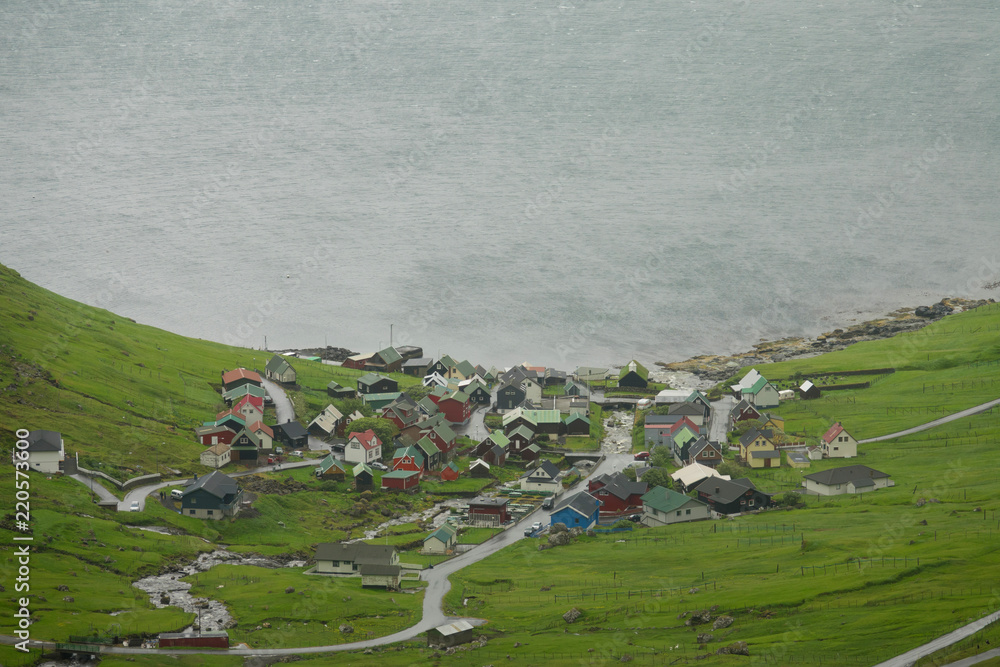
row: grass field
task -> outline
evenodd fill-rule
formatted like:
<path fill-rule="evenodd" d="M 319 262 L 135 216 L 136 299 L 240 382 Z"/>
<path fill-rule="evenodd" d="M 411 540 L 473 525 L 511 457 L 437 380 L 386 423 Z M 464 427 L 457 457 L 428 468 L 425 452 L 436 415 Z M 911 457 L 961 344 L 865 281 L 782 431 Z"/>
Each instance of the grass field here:
<path fill-rule="evenodd" d="M 452 576 L 446 611 L 485 618 L 488 645 L 438 659 L 418 642 L 362 653 L 302 657 L 307 664 L 605 664 L 630 656 L 636 664 L 682 664 L 734 640 L 748 641 L 751 664 L 816 664 L 817 655 L 832 665 L 869 665 L 998 608 L 1000 593 L 995 574 L 1000 566 L 1000 494 L 991 463 L 1000 437 L 1000 411 L 996 410 L 915 435 L 861 447 L 857 460 L 814 462 L 807 473 L 846 463 L 863 463 L 891 474 L 896 486 L 861 496 L 808 497 L 803 509 L 579 539 L 571 545 L 538 551 L 539 540 L 524 540 Z M 52 295 L 0 267 L 0 386 L 4 386 L 3 456 L 8 456 L 15 428 L 51 428 L 63 431 L 69 451 L 102 460 L 117 478 L 168 465 L 191 472 L 199 448 L 189 430 L 219 407 L 216 386 L 221 369 L 265 363 L 264 353 L 174 336 Z M 433 496 L 348 492 L 345 484 L 319 482 L 305 469 L 263 475 L 283 483 L 288 478 L 305 488 L 289 494 L 262 494 L 252 515 L 226 523 L 184 518 L 151 501 L 143 513 L 114 513 L 92 504 L 89 489 L 72 480 L 31 474 L 33 638 L 59 639 L 119 625 L 129 633 L 179 630 L 192 616 L 174 608 L 155 610 L 130 582 L 225 543 L 240 552 L 310 555 L 316 543 L 353 536 L 388 519 L 429 506 Z M 829 355 L 759 368 L 768 377 L 893 366 L 898 370 L 862 390 L 831 392 L 817 401 L 782 404 L 788 429 L 817 437 L 836 419 L 860 438 L 892 432 L 1000 395 L 1000 308 L 991 306 L 949 317 L 913 334 L 857 345 Z M 225 600 L 239 620 L 233 636 L 259 647 L 342 642 L 341 622 L 355 626 L 350 640 L 391 633 L 418 619 L 422 593 L 363 591 L 358 582 L 305 576 L 299 567 L 274 570 L 225 565 L 197 576 L 198 593 Z M 310 409 L 324 407 L 327 381 L 351 382 L 358 372 L 296 360 L 303 388 L 296 402 Z M 679 613 L 715 606 L 736 620 L 703 648 Z M 786 468 L 746 473 L 768 493 L 798 488 L 803 472 Z M 408 523 L 376 541 L 410 544 L 427 534 Z M 148 663 L 235 665 L 227 656 L 191 656 Z M 10 548 L 0 556 L 0 581 L 10 592 L 17 563 Z M 993 627 L 948 654 L 963 655 L 997 634 Z M 401 560 L 422 565 L 440 562 L 440 558 L 408 552 Z M 0 646 L 2 664 L 24 665 L 23 656 Z M 716 656 L 705 664 L 746 665 L 748 658 Z M 0 486 L 0 505 L 13 509 L 13 486 Z M 148 525 L 168 526 L 179 534 L 167 536 L 139 529 Z M 460 539 L 467 543 L 489 539 L 487 532 L 466 531 Z M 523 471 L 513 466 L 496 470 L 501 482 Z M 571 626 L 561 616 L 572 607 L 583 613 Z M 0 600 L 0 614 L 13 614 L 11 595 Z M 9 537 L 12 516 L 1 524 Z"/>

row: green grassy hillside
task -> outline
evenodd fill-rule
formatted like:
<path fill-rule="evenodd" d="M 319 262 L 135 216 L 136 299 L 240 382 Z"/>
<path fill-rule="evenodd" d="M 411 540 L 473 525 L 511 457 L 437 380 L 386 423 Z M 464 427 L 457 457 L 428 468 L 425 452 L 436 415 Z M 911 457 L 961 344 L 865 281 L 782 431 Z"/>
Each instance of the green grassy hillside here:
<path fill-rule="evenodd" d="M 187 473 L 203 471 L 197 459 L 202 447 L 194 439 L 193 429 L 225 408 L 219 393 L 222 371 L 242 366 L 262 369 L 271 353 L 178 336 L 57 295 L 23 279 L 15 271 L 0 265 L 0 409 L 5 417 L 0 427 L 4 451 L 8 451 L 18 428 L 55 430 L 63 433 L 68 455 L 80 454 L 81 463 L 96 464 L 120 479 L 169 467 Z M 325 387 L 332 379 L 351 387 L 364 372 L 300 360 L 294 362 L 303 389 L 296 401 L 300 419 L 310 420 L 326 404 Z M 413 377 L 394 375 L 404 386 L 418 382 Z"/>

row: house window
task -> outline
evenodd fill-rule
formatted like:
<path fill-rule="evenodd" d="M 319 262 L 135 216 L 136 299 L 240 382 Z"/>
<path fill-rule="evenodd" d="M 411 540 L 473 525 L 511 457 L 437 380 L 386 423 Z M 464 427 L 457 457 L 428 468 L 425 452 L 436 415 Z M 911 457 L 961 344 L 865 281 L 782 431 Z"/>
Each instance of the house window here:
<path fill-rule="evenodd" d="M 207 515 L 212 516 L 214 512 L 214 510 L 207 510 Z"/>
<path fill-rule="evenodd" d="M 754 506 L 755 502 L 753 499 L 750 499 L 748 502 L 748 506 Z"/>
<path fill-rule="evenodd" d="M 679 510 L 676 511 L 676 516 L 681 516 L 681 511 Z"/>
<path fill-rule="evenodd" d="M 835 446 L 834 448 L 833 446 L 833 451 L 839 451 L 839 447 Z"/>
<path fill-rule="evenodd" d="M 841 489 L 841 485 L 838 484 L 836 487 L 837 490 Z"/>
<path fill-rule="evenodd" d="M 195 514 L 195 510 L 193 509 L 189 509 L 189 515 L 193 515 Z"/>
<path fill-rule="evenodd" d="M 688 509 L 685 511 L 686 515 L 690 515 L 692 510 Z"/>

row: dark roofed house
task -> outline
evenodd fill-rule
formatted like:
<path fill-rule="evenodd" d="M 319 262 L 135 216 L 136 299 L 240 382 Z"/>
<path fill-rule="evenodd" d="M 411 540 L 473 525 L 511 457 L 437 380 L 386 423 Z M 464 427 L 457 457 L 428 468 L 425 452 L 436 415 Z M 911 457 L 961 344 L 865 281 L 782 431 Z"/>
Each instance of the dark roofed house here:
<path fill-rule="evenodd" d="M 508 508 L 508 498 L 477 498 L 469 502 L 468 517 L 468 524 L 476 526 L 492 526 L 497 527 L 509 521 L 511 517 Z"/>
<path fill-rule="evenodd" d="M 272 427 L 275 435 L 275 439 L 287 448 L 294 449 L 303 449 L 308 447 L 308 431 L 298 421 L 289 421 Z"/>
<path fill-rule="evenodd" d="M 770 506 L 771 500 L 770 496 L 758 490 L 750 479 L 744 478 L 729 481 L 715 477 L 710 477 L 694 487 L 698 494 L 698 499 L 708 503 L 715 512 L 722 514 L 736 514 L 749 511 L 764 509 Z"/>
<path fill-rule="evenodd" d="M 588 493 L 582 491 L 564 499 L 556 505 L 550 516 L 550 526 L 560 522 L 568 528 L 578 527 L 584 530 L 589 529 L 598 522 L 600 509 L 600 502 Z"/>
<path fill-rule="evenodd" d="M 357 385 L 359 394 L 384 394 L 398 391 L 398 383 L 393 379 L 374 373 L 369 373 L 357 379 Z"/>
<path fill-rule="evenodd" d="M 804 476 L 806 491 L 826 496 L 833 495 L 861 493 L 887 487 L 895 486 L 888 474 L 871 468 L 867 466 L 858 464 L 844 467 L 829 469 Z"/>
<path fill-rule="evenodd" d="M 422 378 L 427 375 L 430 367 L 433 363 L 433 359 L 426 357 L 421 357 L 410 359 L 403 362 L 402 367 L 402 372 L 407 375 Z"/>
<path fill-rule="evenodd" d="M 344 387 L 335 381 L 331 381 L 327 386 L 327 393 L 331 398 L 346 399 L 355 398 L 357 394 L 356 390 L 348 387 Z"/>
<path fill-rule="evenodd" d="M 526 396 L 525 391 L 519 383 L 508 384 L 497 389 L 497 410 L 502 411 L 512 410 L 520 406 L 524 403 Z"/>
<path fill-rule="evenodd" d="M 603 474 L 588 482 L 588 492 L 601 502 L 601 514 L 616 515 L 636 510 L 642 507 L 642 497 L 648 490 L 648 483 L 632 481 L 622 473 Z"/>
<path fill-rule="evenodd" d="M 325 574 L 360 574 L 361 567 L 368 565 L 389 566 L 394 565 L 398 566 L 399 558 L 396 548 L 390 545 L 373 545 L 362 542 L 342 543 L 330 542 L 317 545 L 314 559 L 317 563 L 315 572 Z"/>
<path fill-rule="evenodd" d="M 556 494 L 562 490 L 562 486 L 558 479 L 560 472 L 559 468 L 549 460 L 543 460 L 538 466 L 528 471 L 520 480 L 520 489 L 526 491 L 538 491 Z"/>
<path fill-rule="evenodd" d="M 265 374 L 268 379 L 281 383 L 294 384 L 296 380 L 296 371 L 288 361 L 286 357 L 275 354 L 267 363 L 265 367 Z"/>
<path fill-rule="evenodd" d="M 572 413 L 564 418 L 565 430 L 566 435 L 575 435 L 586 436 L 590 434 L 590 419 L 586 416 L 580 413 Z"/>
<path fill-rule="evenodd" d="M 797 390 L 801 398 L 805 400 L 815 399 L 821 397 L 821 391 L 819 387 L 809 380 L 805 380 Z"/>
<path fill-rule="evenodd" d="M 182 515 L 217 520 L 226 517 L 235 516 L 239 511 L 243 495 L 235 480 L 217 470 L 194 480 L 183 492 L 181 499 Z"/>
<path fill-rule="evenodd" d="M 64 442 L 60 432 L 37 429 L 29 432 L 25 439 L 28 443 L 27 451 L 28 455 L 27 461 L 29 469 L 48 474 L 54 474 L 62 471 L 65 459 Z"/>

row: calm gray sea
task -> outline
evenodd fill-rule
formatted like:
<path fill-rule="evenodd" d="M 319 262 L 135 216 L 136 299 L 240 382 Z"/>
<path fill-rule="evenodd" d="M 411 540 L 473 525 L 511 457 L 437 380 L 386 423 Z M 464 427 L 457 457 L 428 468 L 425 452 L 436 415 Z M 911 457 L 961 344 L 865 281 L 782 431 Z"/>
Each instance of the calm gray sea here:
<path fill-rule="evenodd" d="M 548 2 L 245 2 L 241 0 L 5 0 L 0 6 L 0 261 L 51 290 L 181 334 L 259 347 L 336 345 L 369 352 L 394 341 L 497 366 L 526 361 L 563 366 L 661 360 L 743 349 L 760 339 L 820 332 L 897 306 L 930 303 L 946 295 L 988 296 L 981 285 L 1000 278 L 1000 6 L 994 0 L 684 1 L 552 0 Z"/>

